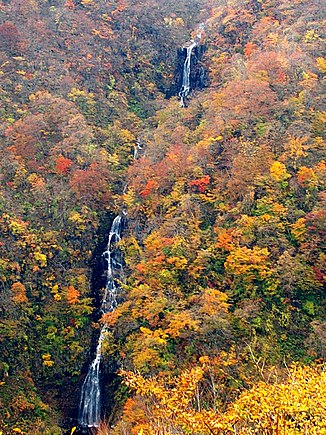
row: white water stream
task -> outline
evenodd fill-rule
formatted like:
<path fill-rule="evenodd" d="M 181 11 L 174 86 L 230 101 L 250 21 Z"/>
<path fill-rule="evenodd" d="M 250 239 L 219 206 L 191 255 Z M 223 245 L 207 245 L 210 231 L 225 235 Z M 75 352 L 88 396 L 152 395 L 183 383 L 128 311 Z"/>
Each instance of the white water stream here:
<path fill-rule="evenodd" d="M 102 355 L 102 345 L 108 328 L 104 325 L 101 330 L 96 350 L 96 355 L 89 368 L 82 387 L 79 408 L 78 422 L 81 427 L 98 427 L 101 421 L 102 400 L 101 399 L 101 386 L 100 381 L 101 375 L 100 370 Z M 119 288 L 117 284 L 117 278 L 121 277 L 123 270 L 122 260 L 119 252 L 115 248 L 115 244 L 121 240 L 122 218 L 119 214 L 114 220 L 110 230 L 107 248 L 103 255 L 107 262 L 107 278 L 105 291 L 101 306 L 101 310 L 103 314 L 114 311 L 117 306 L 117 297 Z M 187 51 L 183 69 L 183 79 L 181 88 L 179 94 L 181 101 L 181 106 L 185 108 L 185 101 L 191 90 L 190 76 L 191 72 L 191 57 L 193 50 L 201 40 L 204 27 L 205 25 L 201 24 L 197 34 L 184 49 Z M 137 142 L 137 147 L 134 153 L 134 159 L 139 158 L 139 153 L 142 149 L 142 145 Z"/>
<path fill-rule="evenodd" d="M 184 63 L 183 72 L 183 77 L 182 86 L 179 92 L 179 96 L 181 100 L 181 107 L 185 107 L 185 99 L 189 94 L 191 90 L 190 76 L 191 70 L 191 56 L 194 48 L 197 46 L 201 39 L 204 28 L 204 24 L 201 24 L 194 39 L 190 41 L 189 45 L 183 47 L 186 51 L 186 58 Z"/>
<path fill-rule="evenodd" d="M 102 407 L 100 377 L 100 367 L 102 355 L 102 345 L 108 327 L 104 325 L 101 330 L 96 350 L 96 355 L 90 366 L 82 387 L 79 408 L 78 422 L 81 427 L 98 427 L 101 420 L 101 411 Z M 110 230 L 107 248 L 103 255 L 107 262 L 107 278 L 105 291 L 101 306 L 101 310 L 103 314 L 109 312 L 114 311 L 117 305 L 117 296 L 119 288 L 116 282 L 117 277 L 121 277 L 123 267 L 120 253 L 115 250 L 115 244 L 121 240 L 122 218 L 119 214 L 113 222 Z"/>

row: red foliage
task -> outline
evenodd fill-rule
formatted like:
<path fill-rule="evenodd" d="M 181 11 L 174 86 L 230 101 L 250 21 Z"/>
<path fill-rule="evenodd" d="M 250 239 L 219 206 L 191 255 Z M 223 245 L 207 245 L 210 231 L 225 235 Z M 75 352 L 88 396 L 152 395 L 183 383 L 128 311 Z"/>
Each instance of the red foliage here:
<path fill-rule="evenodd" d="M 75 9 L 75 5 L 73 0 L 66 0 L 64 7 L 68 9 L 74 10 Z"/>
<path fill-rule="evenodd" d="M 189 185 L 192 186 L 196 187 L 199 191 L 199 192 L 204 193 L 207 189 L 208 186 L 210 182 L 210 177 L 209 175 L 205 175 L 205 176 L 201 178 L 190 182 Z"/>
<path fill-rule="evenodd" d="M 229 116 L 233 118 L 238 123 L 245 121 L 251 120 L 258 117 L 262 119 L 266 117 L 270 117 L 278 108 L 277 97 L 276 93 L 270 89 L 269 83 L 255 79 L 249 79 L 247 80 L 234 80 L 227 85 L 223 92 L 223 105 L 229 112 Z"/>
<path fill-rule="evenodd" d="M 325 276 L 324 274 L 318 267 L 314 266 L 312 268 L 315 274 L 316 279 L 321 283 L 324 284 L 325 280 Z"/>
<path fill-rule="evenodd" d="M 306 215 L 306 225 L 309 232 L 310 233 L 314 235 L 314 238 L 316 238 L 318 234 L 322 236 L 326 235 L 325 227 L 326 217 L 326 211 L 324 210 L 316 210 L 318 211 L 311 212 Z"/>
<path fill-rule="evenodd" d="M 28 115 L 24 118 L 17 121 L 10 127 L 6 131 L 6 135 L 13 143 L 13 145 L 8 147 L 8 151 L 12 152 L 15 156 L 19 156 L 24 160 L 24 164 L 31 170 L 36 170 L 40 164 L 36 160 L 36 156 L 44 144 L 44 150 L 46 154 L 47 148 L 46 135 L 43 133 L 48 129 L 45 123 L 43 114 L 38 114 L 36 115 Z"/>
<path fill-rule="evenodd" d="M 61 155 L 60 155 L 57 160 L 56 163 L 56 173 L 59 174 L 66 174 L 71 166 L 73 161 L 68 158 L 66 158 Z"/>
<path fill-rule="evenodd" d="M 0 26 L 0 50 L 7 50 L 11 52 L 15 52 L 18 47 L 19 42 L 21 41 L 21 37 L 16 26 L 12 23 L 10 22 L 6 22 L 1 25 Z"/>
<path fill-rule="evenodd" d="M 248 63 L 248 67 L 249 71 L 255 75 L 259 75 L 263 74 L 268 79 L 269 83 L 276 84 L 285 83 L 287 80 L 287 72 L 284 65 L 285 61 L 284 56 L 276 51 L 270 50 L 271 51 L 256 52 L 250 59 Z"/>
<path fill-rule="evenodd" d="M 71 188 L 78 198 L 83 199 L 87 201 L 106 202 L 111 198 L 112 194 L 110 190 L 109 177 L 108 171 L 96 163 L 92 163 L 87 169 L 83 170 L 78 169 L 72 173 L 71 179 L 69 183 Z"/>
<path fill-rule="evenodd" d="M 313 169 L 308 167 L 302 166 L 299 171 L 297 176 L 298 184 L 303 188 L 307 188 L 316 178 L 316 176 Z"/>

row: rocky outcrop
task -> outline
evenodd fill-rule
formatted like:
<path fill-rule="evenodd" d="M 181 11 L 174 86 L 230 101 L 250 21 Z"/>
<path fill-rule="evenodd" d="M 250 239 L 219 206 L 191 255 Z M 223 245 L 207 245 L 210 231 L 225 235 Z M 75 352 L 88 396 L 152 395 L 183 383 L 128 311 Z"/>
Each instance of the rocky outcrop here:
<path fill-rule="evenodd" d="M 191 90 L 198 89 L 204 89 L 207 78 L 207 74 L 201 60 L 206 49 L 205 45 L 200 45 L 193 48 L 191 56 L 191 61 L 190 84 Z M 184 64 L 187 54 L 187 49 L 185 45 L 184 47 L 177 50 L 177 57 L 174 78 L 173 82 L 170 87 L 166 92 L 167 99 L 178 94 L 182 86 L 184 66 Z"/>

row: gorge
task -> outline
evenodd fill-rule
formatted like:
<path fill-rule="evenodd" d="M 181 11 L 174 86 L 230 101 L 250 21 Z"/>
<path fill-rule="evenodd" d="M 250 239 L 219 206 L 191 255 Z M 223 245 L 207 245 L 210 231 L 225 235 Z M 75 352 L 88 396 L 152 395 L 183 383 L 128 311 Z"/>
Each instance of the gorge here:
<path fill-rule="evenodd" d="M 325 332 L 326 327 L 324 231 L 325 225 L 325 113 L 324 98 L 325 72 L 324 37 L 320 0 L 236 0 L 228 1 L 206 0 L 0 0 L 0 434 L 53 435 L 88 434 L 108 435 L 263 434 L 277 435 L 280 428 L 289 435 L 320 434 L 325 431 Z"/>
<path fill-rule="evenodd" d="M 108 326 L 104 325 L 101 329 L 96 350 L 95 358 L 90 365 L 86 376 L 82 386 L 79 406 L 78 419 L 78 424 L 81 428 L 86 427 L 90 428 L 99 426 L 103 416 L 102 411 L 101 374 L 102 345 L 105 338 Z M 103 298 L 100 309 L 102 314 L 114 311 L 117 307 L 117 299 L 119 288 L 118 280 L 121 280 L 123 268 L 122 261 L 114 245 L 121 240 L 122 221 L 123 217 L 119 215 L 114 218 L 108 237 L 107 249 L 102 255 L 105 259 L 107 263 L 105 292 Z M 185 107 L 185 101 L 191 91 L 191 71 L 192 65 L 191 58 L 193 50 L 201 41 L 204 24 L 200 24 L 195 37 L 184 49 L 186 50 L 186 57 L 184 62 L 182 78 L 182 86 L 178 94 L 181 102 L 181 107 Z M 143 148 L 137 140 L 134 152 L 134 161 L 139 157 L 139 153 Z"/>

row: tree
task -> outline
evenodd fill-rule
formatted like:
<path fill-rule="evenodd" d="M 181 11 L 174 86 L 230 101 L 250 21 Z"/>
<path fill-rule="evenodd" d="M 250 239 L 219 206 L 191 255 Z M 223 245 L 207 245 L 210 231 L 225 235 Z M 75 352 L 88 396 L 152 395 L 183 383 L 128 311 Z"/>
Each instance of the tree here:
<path fill-rule="evenodd" d="M 160 430 L 166 433 L 183 433 L 222 434 L 234 434 L 235 429 L 238 434 L 253 434 L 257 433 L 279 435 L 284 432 L 291 434 L 302 434 L 308 432 L 316 435 L 325 431 L 325 380 L 326 372 L 323 366 L 313 368 L 309 367 L 291 366 L 284 381 L 275 381 L 270 383 L 262 382 L 256 384 L 248 390 L 241 393 L 239 397 L 230 404 L 224 412 L 220 409 L 214 412 L 211 408 L 203 409 L 194 407 L 193 402 L 197 388 L 202 388 L 204 374 L 207 369 L 208 357 L 202 357 L 203 366 L 184 371 L 180 376 L 167 380 L 156 378 L 145 379 L 141 376 L 131 372 L 121 371 L 125 384 L 146 400 L 147 410 L 146 415 L 142 415 L 143 421 L 134 421 L 138 430 L 142 430 L 144 434 L 152 434 Z"/>

